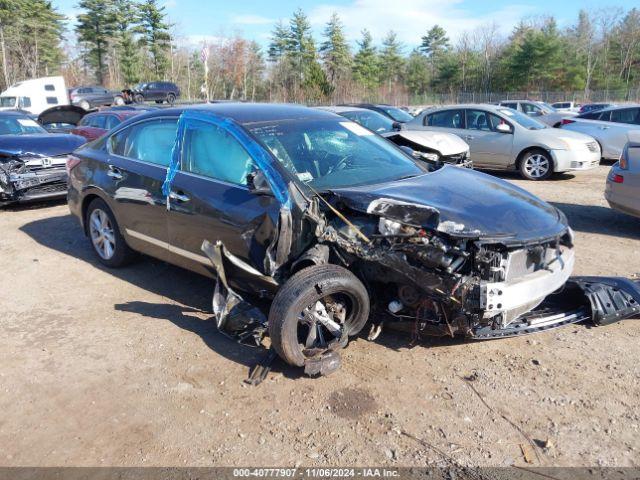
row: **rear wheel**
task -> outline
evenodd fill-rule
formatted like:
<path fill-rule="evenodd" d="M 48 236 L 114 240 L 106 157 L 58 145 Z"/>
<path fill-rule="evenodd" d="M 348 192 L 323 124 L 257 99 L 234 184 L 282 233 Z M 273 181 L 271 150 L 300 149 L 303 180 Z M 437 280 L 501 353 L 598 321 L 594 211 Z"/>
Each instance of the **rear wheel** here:
<path fill-rule="evenodd" d="M 346 346 L 348 337 L 358 334 L 366 324 L 369 314 L 370 302 L 368 292 L 360 280 L 348 270 L 336 265 L 316 265 L 301 270 L 288 280 L 278 292 L 272 304 L 269 316 L 269 333 L 273 347 L 281 358 L 291 365 L 304 366 L 307 360 L 329 350 L 335 350 Z"/>
<path fill-rule="evenodd" d="M 536 149 L 525 153 L 520 161 L 519 168 L 521 174 L 525 179 L 534 180 L 543 180 L 549 178 L 553 173 L 553 162 L 548 153 L 542 150 Z"/>
<path fill-rule="evenodd" d="M 88 207 L 85 220 L 91 244 L 101 263 L 111 268 L 115 268 L 123 266 L 129 263 L 135 257 L 135 253 L 126 243 L 120 232 L 116 219 L 111 210 L 102 199 L 94 199 Z"/>

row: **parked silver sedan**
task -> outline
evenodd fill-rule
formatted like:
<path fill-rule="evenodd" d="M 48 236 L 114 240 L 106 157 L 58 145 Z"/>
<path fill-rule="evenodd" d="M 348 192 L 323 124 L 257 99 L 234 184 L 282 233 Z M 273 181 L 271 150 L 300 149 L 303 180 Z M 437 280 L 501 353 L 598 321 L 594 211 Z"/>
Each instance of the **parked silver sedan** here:
<path fill-rule="evenodd" d="M 426 130 L 453 133 L 459 136 L 469 144 L 474 167 L 487 169 L 518 170 L 524 178 L 532 180 L 544 180 L 556 172 L 593 169 L 599 165 L 601 153 L 598 144 L 593 138 L 583 134 L 550 128 L 534 119 L 510 108 L 484 104 L 470 104 L 444 107 L 423 112 L 404 126 L 409 130 Z"/>
<path fill-rule="evenodd" d="M 561 129 L 584 133 L 591 136 L 600 144 L 603 159 L 618 160 L 628 140 L 629 132 L 640 130 L 640 105 L 626 105 L 585 113 L 572 118 L 563 120 Z"/>
<path fill-rule="evenodd" d="M 640 131 L 634 131 L 629 134 L 629 140 L 624 149 L 619 161 L 612 167 L 607 179 L 605 194 L 606 199 L 612 209 L 634 216 L 640 217 Z"/>

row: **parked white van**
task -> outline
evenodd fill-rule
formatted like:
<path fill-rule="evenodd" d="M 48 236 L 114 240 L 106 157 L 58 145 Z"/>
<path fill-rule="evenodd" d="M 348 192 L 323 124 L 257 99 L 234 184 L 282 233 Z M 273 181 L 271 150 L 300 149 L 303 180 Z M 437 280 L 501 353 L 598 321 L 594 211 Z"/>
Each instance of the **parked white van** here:
<path fill-rule="evenodd" d="M 46 110 L 52 107 L 62 105 L 69 105 L 69 100 L 68 93 L 63 76 L 54 76 L 27 80 L 16 83 L 0 94 L 0 110 L 7 110 L 11 109 L 22 110 L 37 115 Z"/>

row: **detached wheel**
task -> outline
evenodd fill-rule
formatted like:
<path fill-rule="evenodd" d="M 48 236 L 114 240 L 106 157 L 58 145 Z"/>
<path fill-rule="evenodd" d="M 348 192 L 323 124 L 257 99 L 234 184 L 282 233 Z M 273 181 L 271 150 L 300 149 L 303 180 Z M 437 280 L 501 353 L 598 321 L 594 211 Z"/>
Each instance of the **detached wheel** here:
<path fill-rule="evenodd" d="M 121 96 L 116 96 L 114 99 L 114 103 L 116 106 L 120 106 L 125 105 L 125 101 L 123 97 Z"/>
<path fill-rule="evenodd" d="M 348 337 L 358 334 L 366 324 L 369 316 L 370 300 L 366 288 L 358 278 L 345 268 L 335 265 L 318 265 L 303 269 L 290 278 L 278 292 L 271 306 L 269 317 L 269 333 L 273 347 L 280 357 L 290 364 L 296 366 L 304 366 L 306 360 L 328 350 L 333 350 L 344 347 Z"/>
<path fill-rule="evenodd" d="M 84 100 L 82 100 L 79 104 L 80 107 L 86 111 L 88 111 L 91 107 L 88 101 Z"/>
<path fill-rule="evenodd" d="M 523 178 L 530 180 L 544 180 L 549 178 L 553 173 L 553 162 L 549 154 L 543 150 L 535 149 L 525 153 L 519 165 L 520 174 L 521 174 Z"/>
<path fill-rule="evenodd" d="M 115 268 L 127 265 L 134 259 L 135 253 L 126 243 L 120 232 L 117 222 L 111 210 L 102 199 L 94 199 L 88 207 L 85 220 L 91 244 L 101 263 L 110 268 Z"/>
<path fill-rule="evenodd" d="M 175 103 L 176 97 L 173 93 L 169 93 L 167 96 L 167 100 L 168 104 L 172 105 Z"/>

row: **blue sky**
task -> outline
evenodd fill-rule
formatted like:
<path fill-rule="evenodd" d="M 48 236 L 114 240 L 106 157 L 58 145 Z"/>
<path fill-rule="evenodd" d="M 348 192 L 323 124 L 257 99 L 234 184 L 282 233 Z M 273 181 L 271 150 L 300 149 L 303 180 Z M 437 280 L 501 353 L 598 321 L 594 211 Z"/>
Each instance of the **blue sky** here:
<path fill-rule="evenodd" d="M 322 31 L 323 25 L 334 11 L 341 15 L 350 41 L 354 42 L 363 28 L 368 28 L 378 43 L 390 28 L 397 32 L 400 40 L 409 48 L 418 44 L 421 36 L 431 26 L 437 23 L 444 27 L 454 42 L 463 31 L 471 31 L 483 25 L 494 23 L 505 36 L 521 18 L 551 14 L 555 16 L 562 27 L 574 23 L 580 8 L 595 10 L 613 7 L 620 7 L 626 10 L 638 5 L 636 0 L 621 0 L 611 3 L 588 0 L 415 0 L 262 0 L 242 0 L 233 2 L 228 0 L 160 0 L 174 25 L 176 34 L 187 42 L 197 44 L 206 40 L 212 42 L 217 38 L 239 33 L 264 45 L 268 44 L 269 34 L 278 19 L 288 19 L 293 11 L 300 7 L 308 14 L 318 38 Z M 60 11 L 73 19 L 78 12 L 76 8 L 77 0 L 52 0 Z"/>

